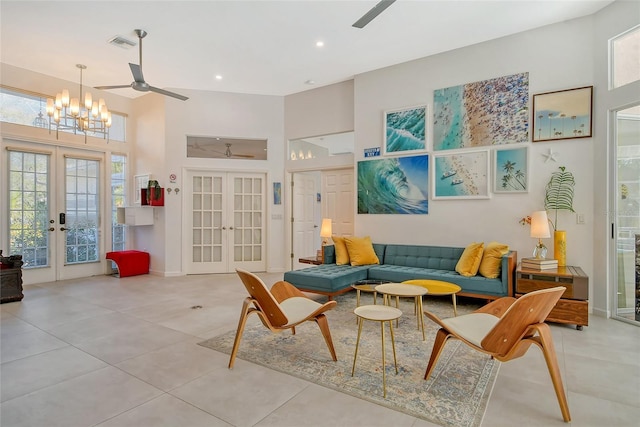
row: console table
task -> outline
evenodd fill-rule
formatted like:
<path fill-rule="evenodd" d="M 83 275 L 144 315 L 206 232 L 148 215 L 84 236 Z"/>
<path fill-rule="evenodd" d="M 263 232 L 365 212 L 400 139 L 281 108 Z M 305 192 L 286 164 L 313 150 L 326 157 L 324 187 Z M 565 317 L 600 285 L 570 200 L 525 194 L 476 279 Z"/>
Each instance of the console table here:
<path fill-rule="evenodd" d="M 316 257 L 301 257 L 303 258 L 299 258 L 298 262 L 301 263 L 303 263 L 315 265 L 320 265 L 322 264 L 322 260 L 321 260 Z"/>
<path fill-rule="evenodd" d="M 582 326 L 588 326 L 588 304 L 589 294 L 588 277 L 580 267 L 574 266 L 559 267 L 555 269 L 543 270 L 534 270 L 523 268 L 519 263 L 516 270 L 515 291 L 516 298 L 532 291 L 560 286 L 567 287 L 561 298 L 548 316 L 546 320 L 553 322 L 569 324 L 575 324 L 577 330 L 582 330 Z"/>

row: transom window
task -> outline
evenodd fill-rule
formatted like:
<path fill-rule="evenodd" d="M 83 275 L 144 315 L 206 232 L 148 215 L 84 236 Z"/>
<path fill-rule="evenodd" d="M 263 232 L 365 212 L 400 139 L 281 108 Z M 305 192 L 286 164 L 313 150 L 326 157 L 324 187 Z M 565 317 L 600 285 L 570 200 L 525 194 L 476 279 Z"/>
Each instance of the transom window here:
<path fill-rule="evenodd" d="M 611 90 L 636 81 L 640 80 L 640 25 L 639 25 L 610 40 L 611 69 L 610 74 L 610 80 Z"/>
<path fill-rule="evenodd" d="M 0 87 L 0 122 L 12 123 L 22 125 L 45 128 L 49 129 L 49 117 L 47 116 L 46 109 L 47 96 L 39 94 L 33 94 L 17 90 L 4 87 Z M 112 112 L 112 124 L 109 130 L 109 141 L 125 142 L 126 128 L 126 115 Z M 88 132 L 88 136 L 102 137 L 99 135 Z M 70 130 L 62 130 L 60 131 L 73 132 Z"/>

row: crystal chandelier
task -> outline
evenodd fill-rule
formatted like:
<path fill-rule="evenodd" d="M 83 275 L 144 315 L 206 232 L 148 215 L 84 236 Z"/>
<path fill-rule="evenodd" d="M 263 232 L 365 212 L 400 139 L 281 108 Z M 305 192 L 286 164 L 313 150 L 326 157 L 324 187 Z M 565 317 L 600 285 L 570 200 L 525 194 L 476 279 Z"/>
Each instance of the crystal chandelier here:
<path fill-rule="evenodd" d="M 76 67 L 80 69 L 80 73 L 79 98 L 70 98 L 69 92 L 66 88 L 60 93 L 57 94 L 55 100 L 51 98 L 47 99 L 47 105 L 46 110 L 49 117 L 49 133 L 53 127 L 55 127 L 57 140 L 59 135 L 59 130 L 67 130 L 72 131 L 75 135 L 79 132 L 83 133 L 85 137 L 85 144 L 87 141 L 87 133 L 101 135 L 108 140 L 111 123 L 111 115 L 103 99 L 99 99 L 97 102 L 93 100 L 91 93 L 87 92 L 83 99 L 82 71 L 88 67 L 78 63 Z M 80 103 L 84 100 L 84 104 Z"/>

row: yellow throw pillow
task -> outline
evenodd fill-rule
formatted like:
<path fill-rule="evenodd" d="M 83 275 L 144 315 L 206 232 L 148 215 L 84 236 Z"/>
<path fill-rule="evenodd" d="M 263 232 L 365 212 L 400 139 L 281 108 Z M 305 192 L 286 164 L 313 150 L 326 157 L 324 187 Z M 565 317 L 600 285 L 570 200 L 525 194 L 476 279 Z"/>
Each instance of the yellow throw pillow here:
<path fill-rule="evenodd" d="M 331 236 L 334 243 L 336 260 L 336 265 L 348 265 L 350 262 L 349 254 L 343 237 L 335 236 Z"/>
<path fill-rule="evenodd" d="M 455 271 L 461 275 L 467 277 L 475 276 L 477 273 L 482 259 L 483 249 L 483 242 L 477 243 L 474 242 L 466 247 L 457 264 L 456 263 Z"/>
<path fill-rule="evenodd" d="M 509 247 L 510 246 L 493 241 L 488 244 L 487 245 L 483 252 L 482 259 L 479 268 L 479 273 L 486 278 L 496 278 L 500 275 L 502 257 L 509 252 Z"/>
<path fill-rule="evenodd" d="M 352 266 L 379 264 L 379 260 L 374 250 L 370 237 L 367 236 L 362 238 L 354 237 L 345 237 L 344 240 L 349 254 L 350 262 Z"/>

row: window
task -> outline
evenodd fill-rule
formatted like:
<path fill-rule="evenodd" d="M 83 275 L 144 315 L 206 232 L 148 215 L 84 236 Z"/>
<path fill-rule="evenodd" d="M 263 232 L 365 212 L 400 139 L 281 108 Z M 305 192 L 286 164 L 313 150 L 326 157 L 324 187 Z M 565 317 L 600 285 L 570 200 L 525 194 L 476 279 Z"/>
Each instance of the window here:
<path fill-rule="evenodd" d="M 640 80 L 640 25 L 610 40 L 611 69 L 610 72 L 610 80 L 611 90 L 636 81 Z"/>
<path fill-rule="evenodd" d="M 36 127 L 49 128 L 49 118 L 46 113 L 46 109 L 47 95 L 35 94 L 24 92 L 18 90 L 0 87 L 0 122 L 4 122 Z M 126 130 L 126 115 L 112 112 L 112 125 L 109 131 L 109 141 L 125 142 Z M 91 133 L 88 133 L 89 136 L 99 136 Z"/>
<path fill-rule="evenodd" d="M 125 250 L 126 246 L 126 228 L 123 224 L 119 224 L 117 220 L 117 208 L 126 206 L 126 202 L 127 168 L 127 160 L 126 156 L 113 154 L 111 157 L 111 202 L 112 246 L 112 251 L 116 251 Z"/>

